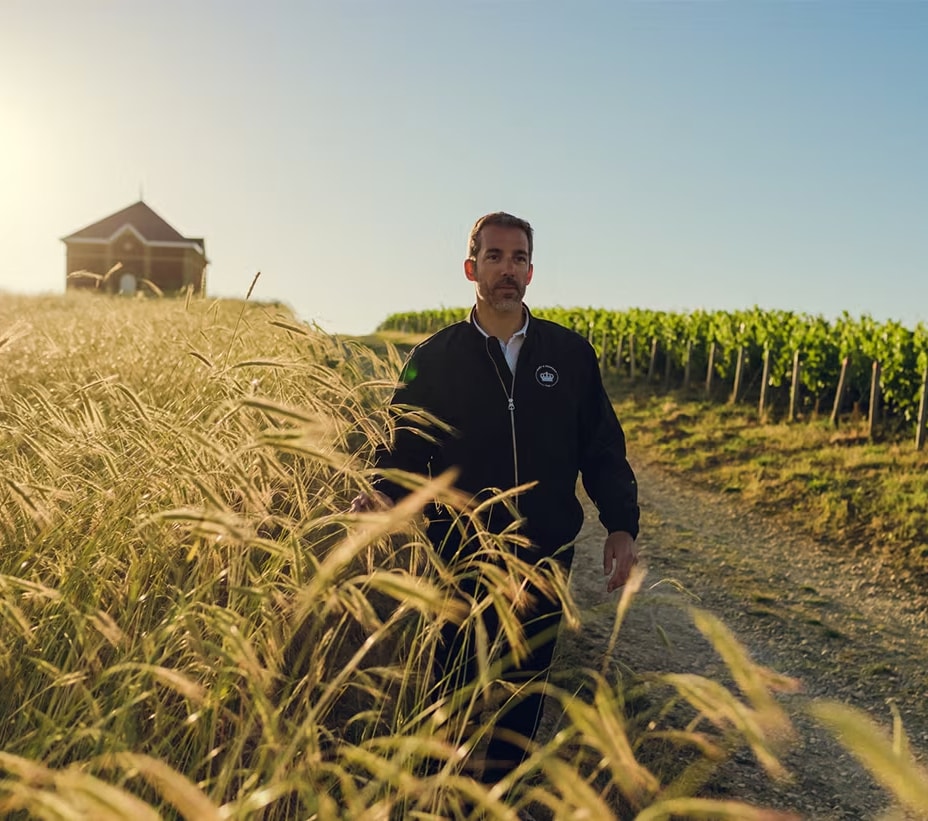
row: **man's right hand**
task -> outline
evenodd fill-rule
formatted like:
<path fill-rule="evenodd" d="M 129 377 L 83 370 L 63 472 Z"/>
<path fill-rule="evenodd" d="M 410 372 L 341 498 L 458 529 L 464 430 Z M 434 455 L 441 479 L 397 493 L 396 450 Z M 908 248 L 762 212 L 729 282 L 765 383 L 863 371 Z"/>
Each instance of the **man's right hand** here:
<path fill-rule="evenodd" d="M 385 510 L 394 506 L 393 500 L 385 494 L 379 491 L 375 491 L 370 494 L 364 492 L 360 493 L 352 500 L 349 512 L 354 513 L 359 513 Z"/>
<path fill-rule="evenodd" d="M 631 534 L 623 531 L 617 531 L 609 534 L 605 542 L 603 554 L 603 565 L 604 575 L 611 576 L 607 582 L 607 593 L 618 589 L 626 584 L 633 568 L 639 563 L 638 550 L 634 539 Z"/>

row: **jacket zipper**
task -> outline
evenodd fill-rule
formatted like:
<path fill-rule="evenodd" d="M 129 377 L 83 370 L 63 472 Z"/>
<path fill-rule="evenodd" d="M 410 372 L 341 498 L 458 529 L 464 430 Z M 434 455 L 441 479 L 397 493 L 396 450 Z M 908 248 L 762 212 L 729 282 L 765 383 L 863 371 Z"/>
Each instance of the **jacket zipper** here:
<path fill-rule="evenodd" d="M 514 486 L 519 486 L 519 472 L 517 446 L 515 418 L 514 389 L 515 385 L 515 372 L 512 373 L 511 385 L 508 389 L 502 376 L 496 359 L 493 355 L 489 348 L 492 339 L 497 339 L 494 337 L 486 339 L 487 352 L 490 357 L 501 385 L 507 398 L 511 427 L 513 461 L 514 467 Z"/>

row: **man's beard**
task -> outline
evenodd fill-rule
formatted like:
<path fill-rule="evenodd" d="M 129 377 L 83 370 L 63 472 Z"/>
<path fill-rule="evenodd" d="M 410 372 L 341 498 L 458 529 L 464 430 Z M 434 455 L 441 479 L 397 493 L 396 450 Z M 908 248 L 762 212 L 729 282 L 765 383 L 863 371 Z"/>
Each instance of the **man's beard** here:
<path fill-rule="evenodd" d="M 522 300 L 524 296 L 524 289 L 516 281 L 508 280 L 503 284 L 514 289 L 514 294 L 501 295 L 496 292 L 502 289 L 498 286 L 492 290 L 490 302 L 494 309 L 501 312 L 510 312 L 522 309 Z"/>

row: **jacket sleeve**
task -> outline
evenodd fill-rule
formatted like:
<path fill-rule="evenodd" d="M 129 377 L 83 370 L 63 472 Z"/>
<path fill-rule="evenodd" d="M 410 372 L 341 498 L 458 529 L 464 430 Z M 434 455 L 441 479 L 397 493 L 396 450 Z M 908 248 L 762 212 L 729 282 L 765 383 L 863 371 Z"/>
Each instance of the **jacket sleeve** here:
<path fill-rule="evenodd" d="M 374 457 L 374 466 L 378 471 L 399 470 L 422 475 L 429 473 L 429 466 L 437 448 L 434 438 L 437 432 L 427 422 L 421 411 L 434 412 L 427 369 L 423 368 L 422 358 L 418 349 L 414 349 L 403 367 L 399 384 L 392 397 L 390 404 L 395 416 L 395 434 L 392 442 L 378 448 Z M 409 493 L 407 488 L 378 473 L 373 483 L 375 489 L 386 494 L 395 502 Z"/>
<path fill-rule="evenodd" d="M 599 511 L 600 521 L 608 532 L 625 531 L 637 538 L 639 527 L 639 509 L 636 477 L 627 459 L 625 435 L 603 385 L 594 350 L 588 348 L 588 378 L 585 394 L 581 399 L 581 474 L 584 487 Z"/>

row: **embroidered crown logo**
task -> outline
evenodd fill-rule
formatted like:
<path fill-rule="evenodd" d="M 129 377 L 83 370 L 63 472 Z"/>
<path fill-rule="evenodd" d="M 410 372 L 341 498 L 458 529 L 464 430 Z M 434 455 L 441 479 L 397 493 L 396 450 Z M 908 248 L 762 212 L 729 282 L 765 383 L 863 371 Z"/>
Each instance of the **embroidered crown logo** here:
<path fill-rule="evenodd" d="M 559 377 L 557 371 L 552 366 L 544 365 L 536 369 L 535 377 L 538 383 L 545 387 L 552 387 L 557 384 Z"/>

